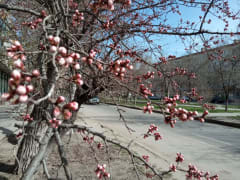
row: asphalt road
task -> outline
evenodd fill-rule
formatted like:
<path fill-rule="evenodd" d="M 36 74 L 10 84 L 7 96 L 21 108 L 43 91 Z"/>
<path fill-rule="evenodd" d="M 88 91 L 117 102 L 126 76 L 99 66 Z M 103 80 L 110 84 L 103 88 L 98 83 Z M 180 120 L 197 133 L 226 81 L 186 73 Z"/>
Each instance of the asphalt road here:
<path fill-rule="evenodd" d="M 106 125 L 111 128 L 122 137 L 129 140 L 133 139 L 142 146 L 165 160 L 166 164 L 159 164 L 166 167 L 162 168 L 168 169 L 169 164 L 175 160 L 176 152 L 181 152 L 185 158 L 185 163 L 183 163 L 183 167 L 187 167 L 188 162 L 195 165 L 200 169 L 205 171 L 207 170 L 214 174 L 216 173 L 220 176 L 220 180 L 240 180 L 240 130 L 238 129 L 214 124 L 202 123 L 196 121 L 186 122 L 178 122 L 174 128 L 172 128 L 163 122 L 163 118 L 161 114 L 150 114 L 152 115 L 145 114 L 138 110 L 129 109 L 121 107 L 125 112 L 123 114 L 129 126 L 137 132 L 129 134 L 124 125 L 119 119 L 119 114 L 116 110 L 115 106 L 99 104 L 101 105 L 84 105 L 80 112 L 81 117 L 83 117 L 86 122 L 91 121 Z M 163 140 L 155 142 L 152 138 L 143 139 L 143 133 L 147 132 L 148 128 L 151 123 L 153 123 L 159 127 L 159 133 L 163 136 Z M 152 158 L 152 160 L 150 155 L 150 161 L 159 165 L 157 157 Z"/>

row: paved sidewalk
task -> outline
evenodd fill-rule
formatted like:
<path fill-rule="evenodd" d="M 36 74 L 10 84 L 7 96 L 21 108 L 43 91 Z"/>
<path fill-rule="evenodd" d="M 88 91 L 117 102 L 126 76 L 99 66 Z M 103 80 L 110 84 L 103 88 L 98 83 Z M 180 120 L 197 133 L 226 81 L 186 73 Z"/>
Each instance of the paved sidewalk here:
<path fill-rule="evenodd" d="M 6 137 L 13 134 L 18 130 L 14 125 L 17 121 L 15 118 L 16 117 L 16 113 L 14 113 L 17 107 L 18 106 L 12 105 L 0 105 L 0 140 L 1 140 Z"/>

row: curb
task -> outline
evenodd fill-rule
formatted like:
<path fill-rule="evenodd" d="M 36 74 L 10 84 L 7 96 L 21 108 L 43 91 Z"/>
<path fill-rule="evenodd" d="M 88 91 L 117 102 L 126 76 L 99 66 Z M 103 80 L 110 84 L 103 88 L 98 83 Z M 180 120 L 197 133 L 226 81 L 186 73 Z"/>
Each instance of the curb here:
<path fill-rule="evenodd" d="M 207 118 L 205 118 L 205 122 L 208 123 L 216 124 L 235 128 L 240 128 L 240 123 L 228 122 L 219 120 L 213 119 L 209 117 Z M 138 110 L 142 110 L 142 108 L 132 106 L 126 105 L 117 105 L 119 106 L 129 108 Z M 154 113 L 157 113 L 162 114 L 161 111 L 157 110 L 153 110 Z M 104 104 L 115 105 L 116 107 L 116 104 L 112 103 L 102 103 Z"/>

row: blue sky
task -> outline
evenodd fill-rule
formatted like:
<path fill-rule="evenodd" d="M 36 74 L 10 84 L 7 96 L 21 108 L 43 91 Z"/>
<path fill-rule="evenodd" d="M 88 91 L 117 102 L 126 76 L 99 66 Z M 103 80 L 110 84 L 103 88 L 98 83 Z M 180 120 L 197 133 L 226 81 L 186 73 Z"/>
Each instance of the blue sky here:
<path fill-rule="evenodd" d="M 162 36 L 164 37 L 153 36 L 152 40 L 155 40 L 155 43 L 160 43 L 162 47 L 162 51 L 165 56 L 172 55 L 181 56 L 186 55 L 185 47 L 180 39 L 175 36 Z M 172 25 L 177 25 L 182 17 L 183 21 L 184 22 L 188 21 L 187 20 L 191 22 L 200 22 L 199 17 L 204 15 L 204 11 L 203 13 L 200 8 L 192 8 L 180 7 L 180 10 L 182 14 L 180 17 L 177 13 L 173 14 L 169 14 L 167 22 Z M 203 29 L 205 29 L 213 31 L 223 31 L 224 27 L 225 24 L 220 20 L 209 13 L 207 17 L 206 16 L 206 20 L 211 19 L 211 24 L 204 24 Z M 238 0 L 229 0 L 229 5 L 231 9 L 234 13 L 240 10 L 240 1 Z M 229 31 L 237 32 L 237 27 L 240 22 L 239 20 L 230 20 L 229 23 Z M 199 36 L 192 36 L 193 39 L 189 40 L 184 41 L 189 47 L 189 42 L 192 42 L 193 40 L 197 43 L 202 44 L 201 42 L 202 42 Z M 224 43 L 232 43 L 232 40 L 238 37 L 231 38 L 228 36 L 224 38 L 227 41 Z M 202 46 L 203 45 L 199 45 L 195 48 L 199 51 L 201 50 Z M 197 51 L 191 51 L 193 53 Z M 237 38 L 240 39 L 240 37 Z"/>

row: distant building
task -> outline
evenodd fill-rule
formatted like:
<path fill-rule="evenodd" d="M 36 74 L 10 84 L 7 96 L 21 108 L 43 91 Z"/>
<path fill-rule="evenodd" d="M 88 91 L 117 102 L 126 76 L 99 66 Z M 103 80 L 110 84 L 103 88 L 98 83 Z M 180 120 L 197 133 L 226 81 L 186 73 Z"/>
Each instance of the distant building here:
<path fill-rule="evenodd" d="M 217 75 L 217 71 L 216 67 L 218 67 L 222 62 L 222 67 L 225 71 L 225 74 L 231 71 L 229 63 L 224 63 L 224 59 L 228 59 L 236 56 L 236 61 L 240 61 L 240 41 L 235 41 L 234 43 L 207 50 L 207 51 L 203 50 L 200 52 L 184 56 L 170 60 L 168 64 L 173 68 L 176 67 L 180 67 L 185 68 L 191 71 L 196 73 L 197 77 L 196 81 L 191 81 L 191 83 L 182 82 L 183 87 L 180 91 L 189 91 L 191 87 L 197 87 L 198 90 L 202 95 L 207 96 L 207 101 L 211 101 L 214 97 L 219 96 L 224 94 L 222 87 L 223 83 Z M 236 63 L 236 66 L 233 66 L 235 70 L 234 69 L 234 74 L 231 79 L 232 83 L 229 95 L 235 99 L 240 99 L 240 63 Z M 229 80 L 227 78 L 223 78 L 227 85 Z M 222 58 L 223 59 L 218 59 L 220 53 Z M 180 77 L 179 80 L 180 83 Z"/>

